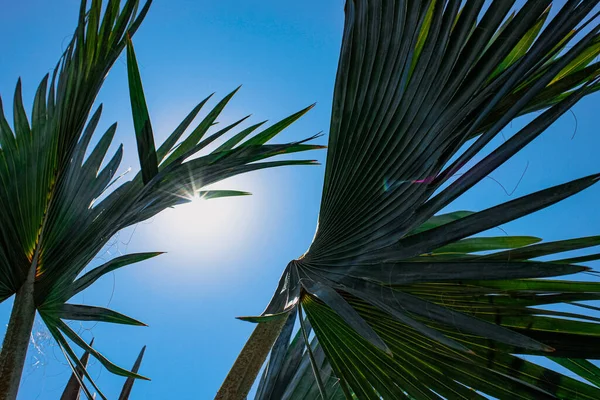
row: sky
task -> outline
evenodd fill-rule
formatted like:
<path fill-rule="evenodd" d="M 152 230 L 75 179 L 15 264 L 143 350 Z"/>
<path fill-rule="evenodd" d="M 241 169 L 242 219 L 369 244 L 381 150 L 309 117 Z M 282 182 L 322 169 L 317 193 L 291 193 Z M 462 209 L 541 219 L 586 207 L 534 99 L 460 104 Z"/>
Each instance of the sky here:
<path fill-rule="evenodd" d="M 324 166 L 303 166 L 259 171 L 223 182 L 217 187 L 253 192 L 252 196 L 214 200 L 181 206 L 120 233 L 89 267 L 120 254 L 145 251 L 167 251 L 164 255 L 114 272 L 74 299 L 77 303 L 106 306 L 149 324 L 149 328 L 104 324 L 72 324 L 86 340 L 95 337 L 95 347 L 112 361 L 129 368 L 143 345 L 148 346 L 140 372 L 153 380 L 134 384 L 132 399 L 212 399 L 254 326 L 233 317 L 260 314 L 267 303 L 286 264 L 306 251 L 316 228 Z M 334 81 L 343 25 L 343 0 L 265 1 L 156 0 L 134 41 L 157 143 L 161 143 L 195 105 L 213 91 L 221 98 L 242 83 L 242 88 L 219 119 L 222 125 L 253 113 L 248 125 L 267 119 L 274 122 L 316 101 L 317 106 L 278 138 L 288 142 L 328 130 Z M 598 94 L 581 102 L 532 144 L 451 206 L 455 209 L 480 210 L 527 193 L 600 171 L 597 154 L 600 143 L 596 121 Z M 29 105 L 40 80 L 55 65 L 75 26 L 79 0 L 0 0 L 0 95 L 8 106 L 18 77 L 23 79 L 25 103 Z M 562 203 L 502 227 L 510 235 L 535 235 L 551 240 L 596 234 L 600 219 L 596 207 L 600 189 L 598 185 Z M 66 362 L 41 322 L 36 322 L 18 399 L 58 399 L 71 373 Z M 113 150 L 122 142 L 126 149 L 121 171 L 139 169 L 127 88 L 125 59 L 118 59 L 97 101 L 105 106 L 98 133 L 117 120 L 119 124 Z M 123 381 L 91 362 L 90 372 L 109 399 L 117 396 Z M 13 300 L 0 304 L 0 339 L 4 333 Z M 527 121 L 522 118 L 504 130 L 508 137 Z M 309 157 L 325 161 L 325 151 L 314 151 Z M 327 135 L 317 141 L 326 145 Z"/>

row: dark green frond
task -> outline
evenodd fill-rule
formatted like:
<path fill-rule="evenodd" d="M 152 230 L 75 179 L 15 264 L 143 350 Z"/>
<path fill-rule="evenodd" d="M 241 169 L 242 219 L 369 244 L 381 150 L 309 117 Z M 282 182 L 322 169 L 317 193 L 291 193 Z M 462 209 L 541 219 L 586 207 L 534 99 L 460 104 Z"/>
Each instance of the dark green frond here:
<path fill-rule="evenodd" d="M 83 371 L 80 367 L 76 367 L 71 376 L 61 396 L 60 400 L 80 400 L 80 391 L 82 384 L 83 375 Z M 86 369 L 89 358 L 89 352 L 84 352 L 82 356 L 79 361 L 84 368 Z M 92 346 L 93 344 L 93 338 L 89 345 Z"/>
<path fill-rule="evenodd" d="M 288 312 L 300 304 L 315 332 L 311 354 L 324 353 L 326 362 L 312 360 L 324 383 L 335 376 L 338 390 L 327 395 L 363 399 L 482 399 L 486 396 L 505 399 L 599 398 L 597 367 L 587 359 L 600 359 L 600 319 L 588 314 L 585 301 L 600 300 L 599 283 L 554 279 L 591 270 L 582 264 L 599 258 L 595 255 L 559 259 L 559 253 L 598 245 L 597 236 L 549 242 L 531 236 L 479 237 L 483 232 L 548 207 L 596 184 L 600 176 L 595 174 L 532 193 L 481 211 L 446 211 L 454 201 L 528 145 L 577 102 L 600 88 L 600 66 L 594 61 L 600 53 L 600 26 L 596 18 L 597 0 L 568 1 L 551 17 L 552 0 L 526 1 L 515 8 L 516 0 L 447 0 L 347 0 L 345 9 L 346 19 L 334 95 L 325 178 L 317 232 L 307 253 L 287 266 L 282 284 L 262 316 Z M 278 379 L 267 373 L 261 381 L 261 387 L 293 395 L 281 398 L 306 399 L 306 392 L 295 388 L 312 387 L 312 398 L 319 398 L 316 378 L 299 371 Z M 299 356 L 294 343 L 281 337 L 268 365 L 310 365 L 311 351 Z M 586 381 L 580 381 L 537 364 L 521 355 L 547 355 Z M 493 139 L 513 120 L 526 114 L 530 122 L 500 145 L 490 148 Z M 282 289 L 302 285 L 299 301 L 289 302 L 290 292 Z M 281 359 L 281 342 L 290 350 Z M 265 389 L 256 398 L 267 399 Z"/>
<path fill-rule="evenodd" d="M 85 370 L 82 361 L 75 356 L 74 345 L 86 351 L 112 373 L 133 378 L 142 378 L 138 374 L 115 365 L 88 344 L 66 324 L 65 320 L 94 321 L 136 325 L 143 323 L 116 311 L 89 305 L 65 303 L 106 274 L 128 265 L 157 256 L 160 252 L 123 255 L 83 273 L 110 239 L 123 229 L 152 217 L 165 209 L 200 197 L 208 199 L 249 194 L 234 190 L 205 190 L 205 186 L 236 175 L 260 169 L 291 165 L 315 165 L 313 160 L 270 160 L 276 156 L 324 148 L 307 142 L 316 137 L 290 143 L 266 144 L 306 112 L 311 107 L 294 114 L 250 137 L 260 124 L 238 129 L 248 116 L 213 132 L 220 115 L 238 89 L 225 96 L 194 126 L 194 121 L 211 96 L 196 106 L 157 149 L 132 39 L 149 9 L 151 1 L 129 0 L 82 0 L 75 33 L 52 74 L 44 77 L 37 90 L 29 117 L 23 105 L 21 81 L 17 83 L 13 101 L 13 123 L 9 123 L 0 102 L 0 273 L 0 302 L 17 292 L 27 277 L 35 275 L 33 302 L 52 335 L 81 379 L 89 382 L 100 397 L 105 398 Z M 114 154 L 107 154 L 118 129 L 115 123 L 94 141 L 103 106 L 92 109 L 100 89 L 110 69 L 126 47 L 129 90 L 141 171 L 126 182 L 117 173 L 124 153 L 121 145 Z M 214 151 L 200 154 L 208 145 L 227 134 L 232 136 Z M 91 399 L 91 392 L 84 383 L 82 390 Z M 128 388 L 121 397 L 128 397 Z"/>
<path fill-rule="evenodd" d="M 128 377 L 125 383 L 119 396 L 119 400 L 128 400 L 132 390 L 135 381 L 132 377 Z M 143 346 L 132 368 L 132 372 L 137 373 L 141 365 L 142 360 L 147 346 Z"/>
<path fill-rule="evenodd" d="M 77 366 L 66 386 L 61 397 L 61 400 L 80 400 L 80 391 L 83 389 L 87 394 L 85 386 L 82 383 L 84 372 L 79 366 Z M 135 379 L 131 377 L 128 377 L 125 382 L 119 396 L 119 400 L 128 400 L 132 390 Z M 143 346 L 132 368 L 132 373 L 137 373 L 140 367 L 147 346 Z M 81 366 L 86 367 L 89 356 L 89 352 L 86 351 L 79 361 Z M 90 347 L 93 343 L 93 339 L 90 345 Z"/>

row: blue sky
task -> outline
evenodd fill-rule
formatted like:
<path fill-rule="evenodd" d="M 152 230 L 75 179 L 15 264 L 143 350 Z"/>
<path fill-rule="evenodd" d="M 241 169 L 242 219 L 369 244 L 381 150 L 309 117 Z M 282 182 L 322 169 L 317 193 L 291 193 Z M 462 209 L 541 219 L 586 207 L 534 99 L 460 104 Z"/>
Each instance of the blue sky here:
<path fill-rule="evenodd" d="M 78 302 L 109 307 L 150 324 L 146 328 L 99 324 L 74 325 L 86 339 L 96 338 L 95 347 L 117 364 L 130 367 L 143 344 L 148 346 L 141 372 L 153 381 L 135 383 L 133 399 L 209 399 L 214 394 L 254 326 L 235 320 L 234 316 L 259 314 L 267 303 L 287 262 L 307 250 L 316 226 L 324 167 L 279 168 L 245 175 L 218 185 L 222 188 L 252 191 L 254 196 L 211 201 L 170 210 L 117 236 L 96 262 L 118 254 L 142 251 L 168 251 L 166 255 L 117 271 L 77 298 Z M 240 84 L 244 85 L 219 120 L 224 124 L 252 112 L 249 124 L 266 119 L 274 122 L 316 101 L 318 106 L 285 132 L 279 140 L 296 140 L 328 129 L 332 94 L 343 23 L 343 0 L 288 2 L 272 0 L 257 1 L 157 0 L 134 40 L 157 141 L 161 142 L 196 103 L 214 91 L 221 98 Z M 74 28 L 79 0 L 23 1 L 0 0 L 0 95 L 8 106 L 18 77 L 23 77 L 25 104 L 30 104 L 39 80 L 56 63 Z M 600 140 L 595 122 L 598 95 L 583 100 L 573 110 L 578 122 L 576 136 L 574 115 L 566 114 L 536 141 L 491 176 L 511 193 L 525 169 L 525 173 L 512 198 L 600 170 L 597 155 Z M 600 216 L 596 208 L 600 187 L 594 187 L 569 200 L 503 227 L 510 235 L 529 234 L 554 239 L 596 234 Z M 31 346 L 19 399 L 57 399 L 71 374 L 58 348 L 53 344 L 41 323 L 35 322 L 34 335 L 36 346 Z M 122 56 L 110 74 L 97 102 L 105 104 L 100 132 L 116 120 L 120 123 L 113 149 L 123 142 L 126 154 L 121 169 L 138 168 L 126 81 L 126 64 Z M 453 205 L 454 209 L 479 210 L 510 199 L 499 184 L 488 178 Z M 116 397 L 123 382 L 93 363 L 90 369 L 108 398 Z M 0 304 L 0 337 L 8 320 L 11 301 Z M 505 130 L 507 137 L 526 121 L 521 119 Z M 309 156 L 324 161 L 325 150 Z"/>

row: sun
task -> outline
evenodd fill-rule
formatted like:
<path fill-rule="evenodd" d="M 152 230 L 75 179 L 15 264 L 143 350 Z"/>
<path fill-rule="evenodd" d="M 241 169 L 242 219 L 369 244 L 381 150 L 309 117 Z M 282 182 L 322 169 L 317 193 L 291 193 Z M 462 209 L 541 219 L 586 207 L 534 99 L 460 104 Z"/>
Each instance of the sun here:
<path fill-rule="evenodd" d="M 189 197 L 190 201 L 165 210 L 151 220 L 144 223 L 139 227 L 142 238 L 148 245 L 166 252 L 186 264 L 192 261 L 201 262 L 222 262 L 232 258 L 254 245 L 257 239 L 256 228 L 261 222 L 261 213 L 266 212 L 256 196 L 243 196 L 212 198 L 205 198 L 200 195 L 200 191 L 195 191 L 194 196 L 190 193 Z M 202 191 L 211 190 L 229 190 L 241 187 L 247 188 L 254 192 L 262 190 L 260 183 L 248 180 L 242 182 L 230 181 L 215 187 L 203 187 Z"/>
<path fill-rule="evenodd" d="M 191 234 L 209 230 L 212 234 L 217 235 L 221 232 L 227 231 L 227 224 L 235 214 L 235 204 L 226 198 L 214 199 L 207 199 L 195 194 L 189 203 L 183 204 L 174 209 L 172 223 L 179 229 Z"/>

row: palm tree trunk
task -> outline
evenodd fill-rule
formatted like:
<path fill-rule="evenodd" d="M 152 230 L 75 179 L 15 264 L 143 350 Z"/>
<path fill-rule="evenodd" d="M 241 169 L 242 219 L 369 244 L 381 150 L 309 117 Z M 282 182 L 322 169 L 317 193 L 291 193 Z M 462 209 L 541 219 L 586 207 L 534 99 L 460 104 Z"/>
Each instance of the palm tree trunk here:
<path fill-rule="evenodd" d="M 285 323 L 286 318 L 280 318 L 267 322 L 259 323 L 240 353 L 217 394 L 214 400 L 242 400 L 246 398 L 267 356 Z"/>
<path fill-rule="evenodd" d="M 37 262 L 33 262 L 27 277 L 24 283 L 16 293 L 13 308 L 0 354 L 0 400 L 12 400 L 16 399 L 17 394 L 24 365 L 36 311 L 34 299 L 34 284 L 36 267 Z"/>

